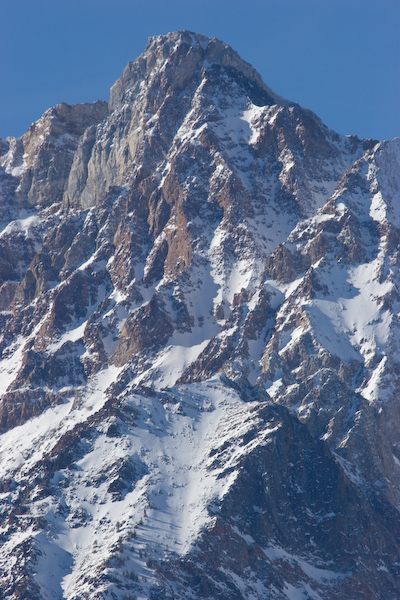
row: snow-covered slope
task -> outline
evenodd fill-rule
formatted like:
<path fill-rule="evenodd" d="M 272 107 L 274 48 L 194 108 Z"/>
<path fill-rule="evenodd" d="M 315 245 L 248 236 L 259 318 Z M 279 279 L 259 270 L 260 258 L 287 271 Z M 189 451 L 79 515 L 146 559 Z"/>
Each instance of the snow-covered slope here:
<path fill-rule="evenodd" d="M 151 38 L 145 52 L 126 69 L 111 91 L 110 102 L 52 108 L 21 138 L 1 141 L 0 208 L 0 360 L 1 592 L 4 598 L 74 599 L 83 598 L 390 598 L 398 595 L 400 477 L 399 324 L 400 141 L 380 142 L 340 136 L 326 128 L 317 116 L 270 91 L 253 68 L 222 42 L 185 31 Z"/>

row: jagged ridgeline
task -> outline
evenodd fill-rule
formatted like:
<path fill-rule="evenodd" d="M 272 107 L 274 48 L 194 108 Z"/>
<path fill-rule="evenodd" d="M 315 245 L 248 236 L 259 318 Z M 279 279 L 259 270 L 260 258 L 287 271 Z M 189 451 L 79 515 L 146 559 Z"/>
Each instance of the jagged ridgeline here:
<path fill-rule="evenodd" d="M 280 97 L 265 85 L 258 73 L 225 43 L 185 31 L 151 38 L 143 54 L 128 66 L 111 90 L 110 101 L 52 107 L 20 138 L 1 139 L 0 204 L 0 597 L 9 600 L 168 600 L 355 599 L 384 600 L 400 598 L 400 456 L 399 337 L 400 140 L 380 142 L 342 136 L 328 129 L 314 113 Z"/>

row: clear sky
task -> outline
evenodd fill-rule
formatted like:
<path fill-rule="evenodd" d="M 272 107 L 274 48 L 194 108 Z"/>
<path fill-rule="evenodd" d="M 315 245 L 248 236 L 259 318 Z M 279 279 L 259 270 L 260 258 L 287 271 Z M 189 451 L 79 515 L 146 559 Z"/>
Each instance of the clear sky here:
<path fill-rule="evenodd" d="M 400 135 L 400 0 L 0 0 L 0 137 L 11 135 L 20 136 L 48 108 L 62 101 L 70 103 L 88 102 L 100 99 L 108 100 L 109 90 L 128 62 L 135 59 L 145 48 L 148 37 L 180 29 L 187 29 L 218 38 L 229 44 L 259 71 L 267 85 L 280 94 L 316 112 L 326 125 L 342 134 L 350 134 L 377 139 L 387 139 Z"/>

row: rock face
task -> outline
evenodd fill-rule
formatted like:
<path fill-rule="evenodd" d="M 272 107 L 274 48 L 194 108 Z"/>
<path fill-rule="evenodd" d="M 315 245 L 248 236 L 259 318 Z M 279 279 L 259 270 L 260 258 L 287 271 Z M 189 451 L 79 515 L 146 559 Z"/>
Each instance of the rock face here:
<path fill-rule="evenodd" d="M 111 90 L 110 101 L 52 108 L 19 139 L 0 140 L 1 165 L 0 178 L 0 509 L 1 513 L 0 596 L 11 600 L 101 598 L 246 600 L 264 598 L 385 599 L 400 597 L 400 453 L 399 340 L 400 140 L 380 142 L 340 136 L 327 128 L 316 115 L 270 91 L 256 71 L 223 42 L 186 31 L 151 38 L 143 54 L 128 66 Z"/>

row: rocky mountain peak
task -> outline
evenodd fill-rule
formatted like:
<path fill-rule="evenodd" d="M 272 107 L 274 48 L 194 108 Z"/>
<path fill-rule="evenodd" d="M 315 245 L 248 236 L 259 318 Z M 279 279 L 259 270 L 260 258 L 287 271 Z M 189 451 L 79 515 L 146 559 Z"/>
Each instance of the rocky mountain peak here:
<path fill-rule="evenodd" d="M 111 102 L 50 108 L 22 137 L 0 142 L 0 597 L 15 600 L 126 598 L 194 600 L 200 597 L 216 600 L 312 598 L 385 600 L 399 596 L 400 519 L 399 354 L 400 147 L 398 141 L 378 143 L 340 135 L 328 129 L 313 113 L 280 98 L 266 87 L 255 70 L 221 41 L 184 31 L 152 38 L 143 54 L 128 66 L 111 91 Z"/>
<path fill-rule="evenodd" d="M 206 71 L 216 66 L 235 70 L 255 86 L 263 90 L 269 97 L 269 103 L 273 104 L 282 99 L 271 91 L 264 83 L 261 77 L 253 67 L 245 61 L 229 46 L 216 38 L 210 38 L 184 30 L 150 38 L 144 53 L 134 61 L 128 64 L 121 77 L 111 89 L 109 106 L 111 111 L 121 106 L 137 92 L 140 86 L 149 81 L 156 79 L 161 91 L 176 90 L 182 91 L 193 77 L 205 76 Z"/>
<path fill-rule="evenodd" d="M 6 141 L 4 154 L 1 159 L 1 164 L 6 173 L 14 179 L 15 187 L 15 203 L 20 208 L 27 208 L 40 205 L 47 206 L 61 201 L 75 152 L 81 136 L 87 129 L 103 120 L 108 115 L 108 107 L 106 102 L 98 101 L 93 103 L 84 103 L 73 105 L 62 103 L 46 111 L 40 119 L 31 125 L 27 131 L 20 139 L 10 138 Z"/>

